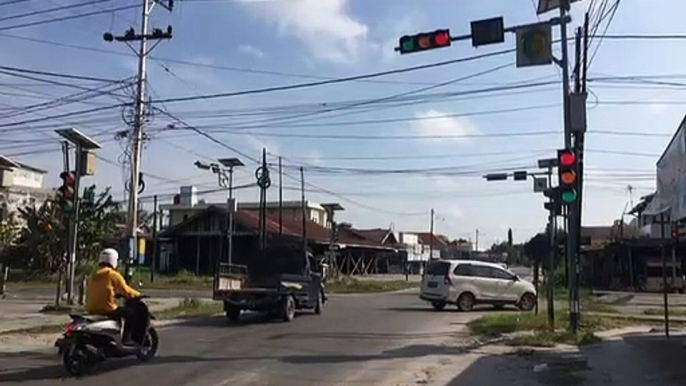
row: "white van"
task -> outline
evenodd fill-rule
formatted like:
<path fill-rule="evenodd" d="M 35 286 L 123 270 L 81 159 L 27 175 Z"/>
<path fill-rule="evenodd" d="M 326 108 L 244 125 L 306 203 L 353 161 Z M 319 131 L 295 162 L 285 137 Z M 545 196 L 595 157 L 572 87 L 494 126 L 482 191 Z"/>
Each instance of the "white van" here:
<path fill-rule="evenodd" d="M 436 310 L 443 310 L 447 304 L 456 304 L 459 310 L 468 311 L 478 304 L 490 304 L 499 308 L 509 304 L 515 306 L 524 311 L 529 311 L 533 309 L 537 301 L 536 287 L 532 283 L 521 279 L 515 274 L 496 264 L 478 261 L 456 260 L 433 260 L 428 262 L 422 281 L 420 298 L 431 303 Z"/>

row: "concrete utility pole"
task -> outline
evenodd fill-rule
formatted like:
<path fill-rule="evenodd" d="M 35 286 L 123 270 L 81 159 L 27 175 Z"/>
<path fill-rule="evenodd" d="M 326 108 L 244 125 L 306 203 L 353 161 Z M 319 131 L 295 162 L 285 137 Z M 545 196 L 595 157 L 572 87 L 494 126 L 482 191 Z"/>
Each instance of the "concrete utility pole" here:
<path fill-rule="evenodd" d="M 137 240 L 138 218 L 139 190 L 142 142 L 144 138 L 144 127 L 146 111 L 145 101 L 146 97 L 147 67 L 147 59 L 150 52 L 156 45 L 148 50 L 148 40 L 154 40 L 171 39 L 172 26 L 168 26 L 166 32 L 156 28 L 148 35 L 149 17 L 156 3 L 171 12 L 173 8 L 173 0 L 168 0 L 164 2 L 160 0 L 143 0 L 141 19 L 141 32 L 137 35 L 132 27 L 121 36 L 115 36 L 108 32 L 103 35 L 104 40 L 110 42 L 114 40 L 127 43 L 132 50 L 136 51 L 128 42 L 139 41 L 139 47 L 137 52 L 138 60 L 138 70 L 136 88 L 136 94 L 134 106 L 134 117 L 131 138 L 131 171 L 129 189 L 127 234 L 129 239 L 128 257 L 126 263 L 126 278 L 129 282 L 132 276 L 131 266 L 137 253 L 138 246 Z"/>
<path fill-rule="evenodd" d="M 430 228 L 430 233 L 429 254 L 429 259 L 433 259 L 433 249 L 434 229 L 434 210 L 432 207 L 431 211 Z"/>

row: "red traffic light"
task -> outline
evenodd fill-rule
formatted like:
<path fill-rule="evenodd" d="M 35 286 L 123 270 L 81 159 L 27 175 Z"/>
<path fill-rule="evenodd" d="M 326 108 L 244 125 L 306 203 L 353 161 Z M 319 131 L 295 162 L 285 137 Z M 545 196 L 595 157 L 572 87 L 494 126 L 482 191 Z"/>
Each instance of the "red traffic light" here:
<path fill-rule="evenodd" d="M 569 151 L 564 151 L 560 153 L 558 157 L 559 165 L 564 167 L 568 167 L 573 166 L 576 161 L 576 157 L 573 152 Z"/>
<path fill-rule="evenodd" d="M 60 177 L 63 181 L 64 185 L 71 186 L 75 185 L 75 178 L 73 173 L 64 171 L 60 175 Z"/>
<path fill-rule="evenodd" d="M 437 46 L 449 46 L 451 42 L 449 33 L 446 31 L 437 31 L 434 36 L 434 40 Z"/>

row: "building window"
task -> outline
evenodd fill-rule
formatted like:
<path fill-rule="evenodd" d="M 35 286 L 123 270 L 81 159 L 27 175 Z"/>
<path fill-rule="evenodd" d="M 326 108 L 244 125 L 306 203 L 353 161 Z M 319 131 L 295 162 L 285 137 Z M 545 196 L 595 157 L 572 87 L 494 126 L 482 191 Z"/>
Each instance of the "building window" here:
<path fill-rule="evenodd" d="M 320 217 L 318 212 L 313 211 L 310 215 L 310 220 L 318 224 L 320 224 Z"/>

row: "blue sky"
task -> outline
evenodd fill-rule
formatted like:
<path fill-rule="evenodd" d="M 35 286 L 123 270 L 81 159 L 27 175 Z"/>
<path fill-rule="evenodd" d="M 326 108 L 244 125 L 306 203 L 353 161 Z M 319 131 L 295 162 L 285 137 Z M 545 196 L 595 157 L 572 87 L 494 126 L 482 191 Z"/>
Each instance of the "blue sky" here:
<path fill-rule="evenodd" d="M 441 97 L 436 94 L 497 87 L 516 82 L 560 81 L 561 71 L 556 65 L 516 69 L 514 53 L 468 62 L 363 81 L 247 96 L 156 105 L 191 125 L 195 125 L 226 144 L 256 158 L 265 145 L 272 163 L 278 155 L 284 156 L 286 199 L 299 199 L 296 167 L 304 164 L 307 181 L 336 195 L 309 188 L 308 199 L 321 202 L 340 202 L 346 209 L 339 217 L 360 227 L 387 227 L 392 224 L 397 230 L 427 231 L 430 208 L 436 208 L 436 231 L 454 237 L 474 238 L 475 229 L 480 229 L 482 247 L 506 238 L 507 229 L 512 227 L 516 241 L 524 241 L 545 226 L 544 198 L 532 192 L 531 182 L 485 182 L 480 176 L 490 170 L 534 169 L 538 158 L 552 157 L 562 143 L 561 84 L 551 84 L 529 89 L 473 96 Z M 503 15 L 507 26 L 538 21 L 531 0 L 452 1 L 448 0 L 189 0 L 177 1 L 173 14 L 157 7 L 151 25 L 162 28 L 173 24 L 174 38 L 157 45 L 149 62 L 149 97 L 154 100 L 262 88 L 394 69 L 493 52 L 515 47 L 512 35 L 502 44 L 474 49 L 468 41 L 454 43 L 452 48 L 401 56 L 392 51 L 400 35 L 449 27 L 453 35 L 469 33 L 469 21 Z M 633 186 L 633 202 L 654 188 L 654 164 L 684 115 L 680 97 L 684 87 L 604 81 L 607 77 L 649 75 L 651 80 L 680 82 L 684 41 L 603 40 L 590 69 L 589 97 L 584 224 L 607 225 L 619 217 L 631 198 L 627 185 Z M 102 41 L 102 32 L 120 33 L 132 26 L 138 30 L 140 8 L 30 27 L 4 30 L 5 26 L 140 3 L 133 0 L 120 0 L 15 20 L 0 21 L 0 65 L 117 79 L 134 76 L 137 62 L 126 45 Z M 114 164 L 99 160 L 97 175 L 88 180 L 103 186 L 112 186 L 117 197 L 123 199 L 122 145 L 113 134 L 126 129 L 119 110 L 107 110 L 100 113 L 24 125 L 1 134 L 0 153 L 49 170 L 48 185 L 57 185 L 62 156 L 53 129 L 74 126 L 104 142 L 100 155 Z M 158 113 L 149 124 L 150 134 L 142 159 L 147 185 L 144 196 L 175 193 L 181 183 L 197 185 L 200 190 L 216 187 L 215 177 L 194 167 L 193 162 L 237 155 L 193 132 L 161 130 L 173 121 Z M 683 1 L 626 0 L 621 2 L 607 34 L 663 34 L 684 32 L 680 17 L 686 10 Z M 5 112 L 80 91 L 0 74 L 0 107 Z M 106 96 L 11 118 L 0 116 L 0 124 L 118 103 L 116 98 Z M 28 1 L 0 7 L 0 18 L 84 1 L 62 0 Z M 438 175 L 417 174 L 323 173 L 317 168 L 386 169 L 446 168 Z M 574 3 L 570 31 L 580 25 L 590 0 Z M 252 183 L 255 164 L 244 158 L 248 166 L 236 173 L 236 184 Z M 384 139 L 353 139 L 293 138 L 282 135 L 380 136 Z M 368 102 L 410 92 L 416 98 L 410 103 Z M 253 201 L 260 197 L 256 188 L 238 191 L 238 200 Z M 418 89 L 484 72 L 470 79 L 423 92 Z M 366 101 L 369 105 L 341 109 L 337 102 Z M 556 132 L 534 136 L 500 136 L 496 133 Z M 100 87 L 103 83 L 68 81 L 84 87 Z M 277 199 L 276 173 L 269 198 Z M 223 199 L 220 194 L 203 197 L 210 201 Z M 83 48 L 57 46 L 46 40 Z M 444 136 L 468 135 L 472 138 L 448 138 Z M 652 136 L 625 135 L 638 131 Z M 398 118 L 396 122 L 368 122 Z M 239 130 L 238 126 L 260 126 Z"/>

